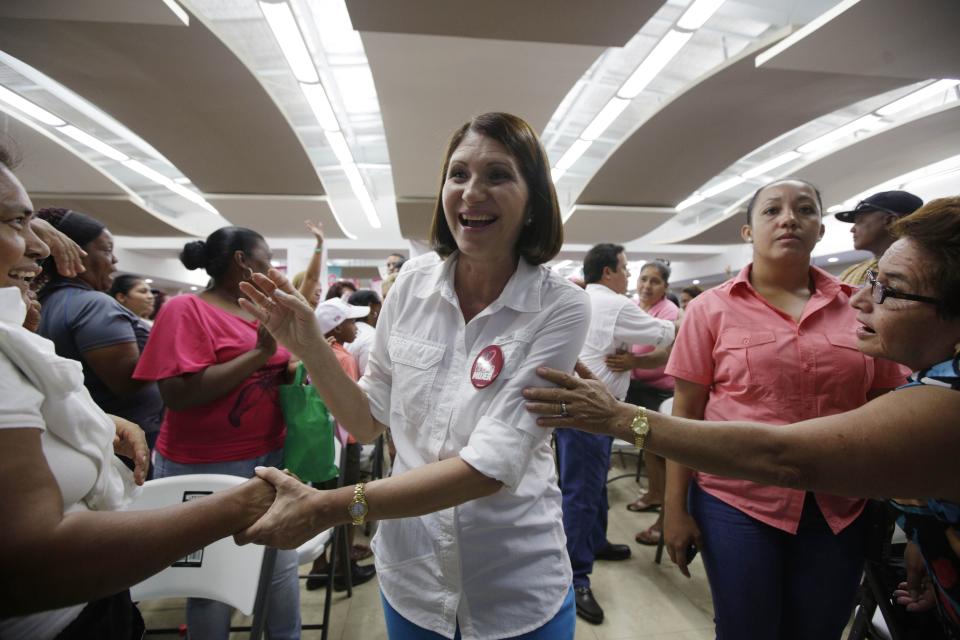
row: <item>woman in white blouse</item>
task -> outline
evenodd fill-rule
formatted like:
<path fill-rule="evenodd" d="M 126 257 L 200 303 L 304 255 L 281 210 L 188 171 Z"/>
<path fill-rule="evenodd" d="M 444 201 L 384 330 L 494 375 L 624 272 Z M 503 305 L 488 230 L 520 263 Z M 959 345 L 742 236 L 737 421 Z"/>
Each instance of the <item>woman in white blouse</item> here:
<path fill-rule="evenodd" d="M 52 342 L 24 329 L 29 283 L 39 272 L 38 261 L 49 255 L 48 246 L 35 234 L 31 201 L 13 173 L 10 154 L 0 146 L 0 428 L 0 484 L 4 491 L 0 506 L 3 537 L 0 551 L 0 636 L 3 640 L 108 637 L 131 637 L 143 624 L 125 589 L 159 571 L 195 549 L 251 525 L 273 500 L 271 487 L 256 479 L 207 499 L 160 510 L 123 513 L 122 509 L 132 501 L 147 472 L 147 450 L 143 432 L 134 424 L 102 412 L 84 387 L 81 363 L 57 356 Z M 60 272 L 76 269 L 76 246 L 55 254 Z M 134 475 L 113 454 L 120 453 L 137 461 Z M 54 231 L 47 241 L 64 242 Z M 40 232 L 51 233 L 50 229 L 38 224 Z"/>
<path fill-rule="evenodd" d="M 279 491 L 275 504 L 241 539 L 289 548 L 333 525 L 368 518 L 382 522 L 373 544 L 390 638 L 455 638 L 486 640 L 505 638 L 573 638 L 575 617 L 570 570 L 561 521 L 561 503 L 548 437 L 525 412 L 521 389 L 536 381 L 535 368 L 545 365 L 571 371 L 588 327 L 589 307 L 585 293 L 541 265 L 554 257 L 562 245 L 562 225 L 546 155 L 531 127 L 515 116 L 493 112 L 475 118 L 454 133 L 443 164 L 442 187 L 432 223 L 432 246 L 444 260 L 416 259 L 404 268 L 382 310 L 366 374 L 357 385 L 342 374 L 310 310 L 276 270 L 243 289 L 255 302 L 241 301 L 288 349 L 304 361 L 319 392 L 343 425 L 358 439 L 372 441 L 389 425 L 398 452 L 393 477 L 334 491 L 318 492 L 271 468 L 257 471 Z"/>

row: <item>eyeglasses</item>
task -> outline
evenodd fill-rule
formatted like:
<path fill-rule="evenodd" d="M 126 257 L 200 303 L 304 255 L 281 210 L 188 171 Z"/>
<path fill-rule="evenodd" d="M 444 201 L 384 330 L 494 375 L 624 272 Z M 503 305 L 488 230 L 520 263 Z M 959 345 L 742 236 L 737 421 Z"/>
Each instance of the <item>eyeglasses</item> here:
<path fill-rule="evenodd" d="M 871 293 L 872 299 L 875 304 L 882 304 L 888 298 L 892 298 L 916 301 L 933 304 L 940 304 L 941 301 L 935 298 L 913 294 L 901 293 L 878 282 L 876 272 L 872 270 L 867 270 L 867 284 L 871 289 Z"/>

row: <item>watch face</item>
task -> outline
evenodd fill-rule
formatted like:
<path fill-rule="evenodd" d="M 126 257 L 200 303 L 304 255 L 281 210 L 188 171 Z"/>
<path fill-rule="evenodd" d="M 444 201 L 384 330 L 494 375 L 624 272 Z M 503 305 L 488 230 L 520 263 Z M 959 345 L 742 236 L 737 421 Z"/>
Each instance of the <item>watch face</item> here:
<path fill-rule="evenodd" d="M 367 510 L 367 506 L 360 502 L 356 502 L 351 504 L 349 508 L 349 512 L 351 516 L 356 518 L 361 517 L 366 514 Z"/>

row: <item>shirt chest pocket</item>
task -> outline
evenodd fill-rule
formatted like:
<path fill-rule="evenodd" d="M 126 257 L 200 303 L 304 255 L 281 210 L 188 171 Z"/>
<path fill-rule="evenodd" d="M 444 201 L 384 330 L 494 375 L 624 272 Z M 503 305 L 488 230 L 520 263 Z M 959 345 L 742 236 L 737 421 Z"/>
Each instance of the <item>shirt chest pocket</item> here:
<path fill-rule="evenodd" d="M 782 366 L 778 356 L 778 349 L 775 334 L 770 331 L 736 328 L 732 328 L 723 331 L 718 342 L 715 379 L 716 383 L 724 383 L 736 386 L 762 386 L 775 384 L 780 377 Z"/>
<path fill-rule="evenodd" d="M 829 386 L 839 390 L 848 397 L 851 391 L 861 384 L 864 392 L 872 386 L 873 376 L 873 361 L 866 358 L 858 348 L 858 341 L 854 333 L 825 334 L 826 339 L 830 346 L 818 353 L 818 368 L 834 382 Z"/>
<path fill-rule="evenodd" d="M 411 426 L 419 426 L 425 418 L 435 396 L 434 389 L 437 380 L 437 376 L 447 345 L 397 333 L 390 335 L 388 350 L 393 367 L 392 376 L 391 409 L 402 414 L 405 423 Z"/>

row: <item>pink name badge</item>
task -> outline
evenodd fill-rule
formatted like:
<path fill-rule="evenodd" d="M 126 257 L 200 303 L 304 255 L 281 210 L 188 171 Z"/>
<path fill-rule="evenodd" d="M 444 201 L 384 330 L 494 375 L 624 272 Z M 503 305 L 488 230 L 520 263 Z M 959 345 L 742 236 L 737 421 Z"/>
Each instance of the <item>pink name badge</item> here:
<path fill-rule="evenodd" d="M 503 353 L 499 346 L 495 345 L 490 345 L 482 350 L 478 355 L 473 364 L 471 371 L 471 382 L 475 388 L 482 389 L 493 383 L 499 375 L 504 365 L 504 358 Z"/>

